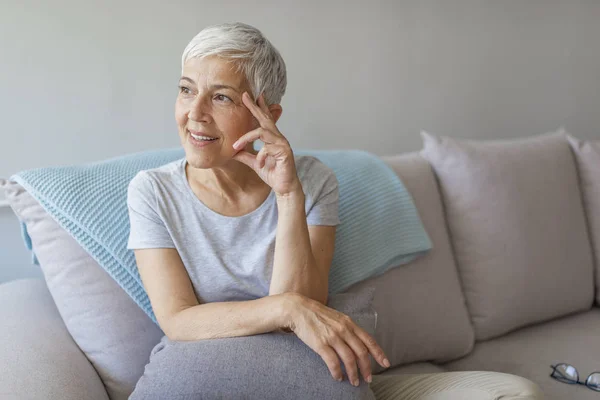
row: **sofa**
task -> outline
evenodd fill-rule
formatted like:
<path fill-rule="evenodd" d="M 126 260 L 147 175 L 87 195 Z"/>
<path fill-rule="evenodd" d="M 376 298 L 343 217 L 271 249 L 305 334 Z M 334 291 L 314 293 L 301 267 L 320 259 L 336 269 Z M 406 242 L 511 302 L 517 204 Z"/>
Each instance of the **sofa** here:
<path fill-rule="evenodd" d="M 551 365 L 567 362 L 578 369 L 582 381 L 600 366 L 600 141 L 582 141 L 562 131 L 516 139 L 484 141 L 449 138 L 422 132 L 424 144 L 421 151 L 381 157 L 396 172 L 412 196 L 433 247 L 425 256 L 359 283 L 353 289 L 375 286 L 374 307 L 379 315 L 375 336 L 390 360 L 391 368 L 373 367 L 378 376 L 455 371 L 497 371 L 526 378 L 539 386 L 548 400 L 600 399 L 600 393 L 581 385 L 566 384 L 550 378 Z M 7 198 L 17 217 L 27 225 L 45 280 L 27 279 L 0 284 L 0 320 L 4 321 L 0 336 L 0 399 L 127 399 L 143 371 L 151 350 L 163 333 L 80 246 L 53 220 L 27 191 L 15 182 L 3 182 Z"/>

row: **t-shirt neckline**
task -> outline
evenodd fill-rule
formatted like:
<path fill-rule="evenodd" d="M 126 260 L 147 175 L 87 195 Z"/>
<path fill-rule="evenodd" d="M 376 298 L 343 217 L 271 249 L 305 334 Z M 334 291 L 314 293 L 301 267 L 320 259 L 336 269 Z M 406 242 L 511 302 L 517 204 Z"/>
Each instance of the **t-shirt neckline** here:
<path fill-rule="evenodd" d="M 250 217 L 260 212 L 271 204 L 271 200 L 275 193 L 273 189 L 270 190 L 269 194 L 265 200 L 255 209 L 243 215 L 237 216 L 229 216 L 221 214 L 211 209 L 198 198 L 193 191 L 187 179 L 187 175 L 186 170 L 187 160 L 185 156 L 184 156 L 179 164 L 179 176 L 183 179 L 183 183 L 186 188 L 186 192 L 193 198 L 195 204 L 201 209 L 205 212 L 209 213 L 214 216 L 220 218 L 232 220 L 238 219 L 242 219 Z"/>

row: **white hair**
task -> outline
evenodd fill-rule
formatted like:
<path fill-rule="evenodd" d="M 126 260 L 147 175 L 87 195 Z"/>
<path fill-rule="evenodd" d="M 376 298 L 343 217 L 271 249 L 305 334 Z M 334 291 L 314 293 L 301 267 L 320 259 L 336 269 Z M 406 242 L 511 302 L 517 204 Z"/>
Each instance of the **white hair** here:
<path fill-rule="evenodd" d="M 287 83 L 286 68 L 284 61 L 279 52 L 263 35 L 258 29 L 243 23 L 225 23 L 207 27 L 197 34 L 186 47 L 182 56 L 182 70 L 185 63 L 192 58 L 201 58 L 215 55 L 222 58 L 230 60 L 237 66 L 238 71 L 244 74 L 252 92 L 253 98 L 256 99 L 263 92 L 267 104 L 279 104 L 285 92 Z"/>

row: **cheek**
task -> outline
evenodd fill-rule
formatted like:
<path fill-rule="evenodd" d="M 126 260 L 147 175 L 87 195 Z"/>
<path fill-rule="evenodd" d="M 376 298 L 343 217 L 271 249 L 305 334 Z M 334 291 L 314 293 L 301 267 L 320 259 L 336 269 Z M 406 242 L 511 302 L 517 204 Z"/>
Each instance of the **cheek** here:
<path fill-rule="evenodd" d="M 246 133 L 254 129 L 253 118 L 248 116 L 245 112 L 238 110 L 231 109 L 225 110 L 219 115 L 219 124 L 222 132 L 226 133 L 228 137 L 234 141 Z"/>
<path fill-rule="evenodd" d="M 187 122 L 187 109 L 183 106 L 179 100 L 177 100 L 175 104 L 175 118 L 178 125 L 185 125 Z"/>

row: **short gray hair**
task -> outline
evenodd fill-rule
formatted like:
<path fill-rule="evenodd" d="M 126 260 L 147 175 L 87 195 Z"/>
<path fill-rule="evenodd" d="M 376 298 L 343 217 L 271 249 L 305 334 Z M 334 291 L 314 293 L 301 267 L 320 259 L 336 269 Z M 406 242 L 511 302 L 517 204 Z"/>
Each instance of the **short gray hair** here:
<path fill-rule="evenodd" d="M 215 55 L 222 58 L 231 60 L 245 76 L 255 99 L 263 92 L 267 104 L 279 104 L 286 90 L 287 80 L 285 63 L 279 52 L 264 36 L 258 29 L 243 23 L 225 23 L 207 27 L 195 36 L 186 47 L 182 56 L 182 70 L 185 63 L 192 58 L 201 58 Z"/>

